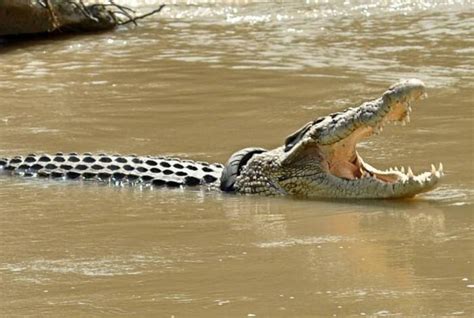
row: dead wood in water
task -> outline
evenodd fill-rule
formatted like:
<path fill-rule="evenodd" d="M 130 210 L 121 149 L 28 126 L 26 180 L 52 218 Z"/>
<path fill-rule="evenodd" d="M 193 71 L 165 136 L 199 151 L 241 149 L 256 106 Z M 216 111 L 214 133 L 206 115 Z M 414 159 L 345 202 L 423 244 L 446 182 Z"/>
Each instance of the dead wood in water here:
<path fill-rule="evenodd" d="M 140 16 L 136 16 L 131 18 L 127 21 L 120 22 L 119 25 L 123 25 L 132 22 L 136 25 L 137 25 L 136 21 L 140 19 L 142 19 L 149 16 L 159 12 L 166 6 L 163 4 L 157 9 L 147 13 Z"/>
<path fill-rule="evenodd" d="M 81 0 L 0 0 L 0 36 L 12 36 L 24 34 L 65 33 L 100 31 L 104 31 L 113 29 L 118 26 L 133 23 L 137 26 L 137 20 L 150 16 L 159 12 L 166 6 L 162 5 L 158 8 L 142 15 L 136 15 L 135 11 L 125 6 L 117 4 L 112 0 L 100 3 L 86 4 Z"/>

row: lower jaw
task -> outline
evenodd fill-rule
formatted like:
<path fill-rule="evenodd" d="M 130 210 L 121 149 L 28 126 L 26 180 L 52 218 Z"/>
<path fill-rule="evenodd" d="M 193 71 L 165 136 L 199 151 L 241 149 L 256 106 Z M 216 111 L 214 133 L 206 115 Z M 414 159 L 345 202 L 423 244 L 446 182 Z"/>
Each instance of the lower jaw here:
<path fill-rule="evenodd" d="M 436 170 L 433 165 L 431 172 L 424 172 L 415 176 L 409 167 L 406 173 L 403 167 L 399 170 L 397 168 L 393 168 L 383 171 L 376 168 L 365 162 L 356 152 L 357 159 L 355 163 L 359 172 L 351 178 L 345 178 L 333 174 L 333 176 L 350 183 L 354 181 L 361 184 L 351 184 L 352 189 L 357 188 L 358 191 L 367 186 L 367 194 L 360 190 L 361 195 L 349 196 L 349 197 L 372 198 L 410 198 L 420 193 L 428 191 L 434 188 L 440 178 L 443 174 L 443 169 L 442 165 Z"/>
<path fill-rule="evenodd" d="M 360 165 L 360 169 L 362 172 L 362 177 L 372 177 L 382 182 L 393 184 L 398 182 L 404 179 L 405 175 L 401 172 L 393 170 L 383 171 L 376 168 L 367 163 L 356 153 L 358 162 Z"/>

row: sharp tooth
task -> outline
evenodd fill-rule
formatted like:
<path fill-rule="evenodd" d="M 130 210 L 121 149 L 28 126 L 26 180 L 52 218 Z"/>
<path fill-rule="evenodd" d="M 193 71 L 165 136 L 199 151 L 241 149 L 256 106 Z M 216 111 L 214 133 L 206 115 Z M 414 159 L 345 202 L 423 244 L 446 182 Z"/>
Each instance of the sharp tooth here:
<path fill-rule="evenodd" d="M 438 171 L 443 172 L 443 165 L 440 161 Z"/>
<path fill-rule="evenodd" d="M 409 114 L 407 114 L 405 119 L 408 124 L 410 122 L 410 118 Z"/>
<path fill-rule="evenodd" d="M 400 169 L 401 172 L 404 173 L 405 173 L 405 168 L 402 166 Z"/>
<path fill-rule="evenodd" d="M 407 175 L 409 178 L 413 178 L 414 176 L 413 172 L 412 171 L 411 167 L 408 167 Z"/>
<path fill-rule="evenodd" d="M 410 104 L 407 109 L 408 109 L 408 112 L 411 112 L 412 110 L 412 108 Z"/>
<path fill-rule="evenodd" d="M 431 174 L 435 174 L 436 170 L 435 166 L 433 165 L 435 164 L 431 164 Z"/>

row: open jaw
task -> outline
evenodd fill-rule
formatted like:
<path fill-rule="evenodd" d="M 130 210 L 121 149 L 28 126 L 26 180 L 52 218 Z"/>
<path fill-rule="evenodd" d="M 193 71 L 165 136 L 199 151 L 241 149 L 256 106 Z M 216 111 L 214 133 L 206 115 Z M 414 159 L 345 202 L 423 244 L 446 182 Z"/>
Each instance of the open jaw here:
<path fill-rule="evenodd" d="M 379 98 L 364 103 L 357 107 L 349 108 L 343 111 L 319 118 L 301 128 L 286 139 L 281 162 L 282 167 L 287 167 L 290 172 L 290 176 L 281 180 L 279 185 L 289 193 L 299 196 L 312 197 L 353 198 L 397 198 L 412 197 L 420 193 L 433 189 L 443 175 L 443 168 L 441 163 L 438 168 L 432 166 L 429 171 L 414 175 L 411 169 L 403 169 L 391 168 L 387 170 L 379 170 L 366 163 L 356 151 L 357 142 L 372 135 L 380 133 L 386 123 L 400 123 L 404 125 L 409 121 L 412 103 L 426 97 L 425 86 L 420 80 L 411 79 L 394 84 Z M 300 178 L 294 186 L 294 173 Z"/>
<path fill-rule="evenodd" d="M 385 170 L 380 170 L 365 162 L 356 150 L 357 144 L 363 139 L 382 132 L 385 124 L 390 123 L 404 125 L 410 121 L 411 103 L 426 97 L 424 84 L 418 80 L 409 80 L 393 86 L 379 99 L 364 104 L 358 108 L 346 110 L 340 117 L 347 116 L 344 129 L 335 129 L 335 135 L 339 136 L 333 140 L 325 142 L 326 138 L 320 138 L 321 142 L 319 146 L 321 157 L 325 159 L 324 166 L 327 174 L 337 179 L 333 181 L 343 183 L 345 187 L 354 188 L 354 196 L 361 197 L 380 197 L 391 198 L 412 197 L 419 193 L 425 192 L 434 188 L 438 181 L 443 175 L 443 166 L 441 162 L 437 168 L 431 163 L 431 170 L 415 175 L 410 167 L 392 168 Z"/>

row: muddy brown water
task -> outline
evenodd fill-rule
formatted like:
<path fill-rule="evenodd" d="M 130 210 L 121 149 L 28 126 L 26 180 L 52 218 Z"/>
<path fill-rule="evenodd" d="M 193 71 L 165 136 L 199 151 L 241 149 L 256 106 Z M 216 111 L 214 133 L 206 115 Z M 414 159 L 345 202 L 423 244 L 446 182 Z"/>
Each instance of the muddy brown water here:
<path fill-rule="evenodd" d="M 170 155 L 223 163 L 233 151 L 249 146 L 276 147 L 284 141 L 285 136 L 315 117 L 342 109 L 378 95 L 399 78 L 420 77 L 427 85 L 430 98 L 415 105 L 411 123 L 407 127 L 392 126 L 359 146 L 365 158 L 377 167 L 410 166 L 416 171 L 427 170 L 431 162 L 444 162 L 446 177 L 436 190 L 409 201 L 312 201 L 227 195 L 200 190 L 123 188 L 90 184 L 0 177 L 0 317 L 213 317 L 470 316 L 474 315 L 473 186 L 474 15 L 471 1 L 415 1 L 410 3 L 391 1 L 317 3 L 309 1 L 286 4 L 219 3 L 170 6 L 159 15 L 143 21 L 138 28 L 120 29 L 116 32 L 7 45 L 0 47 L 0 156 L 33 152 L 79 151 Z M 135 1 L 136 9 L 146 10 L 153 1 Z"/>

